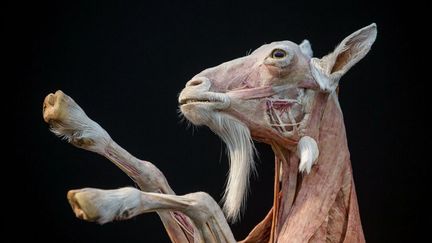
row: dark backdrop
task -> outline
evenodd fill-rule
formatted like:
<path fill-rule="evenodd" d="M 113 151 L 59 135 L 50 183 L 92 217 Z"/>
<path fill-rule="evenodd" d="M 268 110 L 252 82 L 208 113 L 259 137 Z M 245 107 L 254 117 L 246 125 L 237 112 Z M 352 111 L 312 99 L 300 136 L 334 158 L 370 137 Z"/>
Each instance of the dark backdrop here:
<path fill-rule="evenodd" d="M 205 190 L 219 201 L 224 186 L 227 164 L 221 141 L 206 128 L 188 129 L 178 118 L 177 96 L 187 80 L 203 69 L 243 55 L 265 43 L 287 39 L 299 43 L 305 38 L 311 41 L 315 56 L 325 55 L 350 33 L 373 22 L 378 24 L 378 38 L 370 53 L 341 79 L 340 102 L 344 112 L 364 232 L 369 242 L 410 242 L 419 232 L 421 214 L 416 213 L 422 194 L 418 186 L 427 173 L 425 157 L 415 139 L 422 137 L 424 119 L 413 110 L 419 104 L 426 103 L 426 96 L 417 95 L 423 88 L 423 83 L 413 77 L 413 68 L 420 60 L 413 57 L 420 38 L 409 31 L 416 22 L 416 17 L 405 18 L 411 6 L 360 1 L 321 1 L 314 3 L 305 1 L 222 3 L 202 1 L 184 1 L 180 3 L 135 1 L 51 1 L 27 3 L 15 2 L 6 9 L 3 16 L 6 40 L 11 40 L 4 48 L 9 53 L 7 69 L 15 74 L 11 80 L 17 87 L 11 92 L 2 92 L 12 95 L 7 104 L 14 116 L 13 158 L 2 161 L 13 168 L 2 173 L 13 177 L 6 182 L 7 193 L 3 198 L 8 225 L 23 230 L 14 237 L 57 242 L 169 242 L 168 238 L 156 214 L 142 215 L 128 221 L 109 223 L 102 226 L 76 219 L 66 199 L 67 190 L 85 187 L 114 188 L 133 185 L 130 179 L 111 163 L 98 155 L 72 147 L 51 134 L 42 119 L 41 108 L 45 95 L 60 89 L 75 99 L 92 119 L 100 123 L 116 141 L 137 157 L 154 162 L 165 174 L 174 190 L 179 194 Z M 264 216 L 272 204 L 273 158 L 270 149 L 262 144 L 257 144 L 260 155 L 258 166 L 259 176 L 253 180 L 251 194 L 243 221 L 231 227 L 237 239 L 242 239 Z"/>

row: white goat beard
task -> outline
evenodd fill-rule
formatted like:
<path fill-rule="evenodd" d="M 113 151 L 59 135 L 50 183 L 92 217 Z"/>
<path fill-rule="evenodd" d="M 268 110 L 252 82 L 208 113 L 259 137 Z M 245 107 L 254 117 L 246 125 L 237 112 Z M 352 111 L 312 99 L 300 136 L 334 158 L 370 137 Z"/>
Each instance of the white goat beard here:
<path fill-rule="evenodd" d="M 228 220 L 235 223 L 240 217 L 245 205 L 249 189 L 249 180 L 251 173 L 255 172 L 254 154 L 255 148 L 248 128 L 241 122 L 227 115 L 219 113 L 210 113 L 209 116 L 211 116 L 209 127 L 213 131 L 220 136 L 227 146 L 230 166 L 229 174 L 223 198 L 224 203 L 223 208 L 224 211 Z"/>

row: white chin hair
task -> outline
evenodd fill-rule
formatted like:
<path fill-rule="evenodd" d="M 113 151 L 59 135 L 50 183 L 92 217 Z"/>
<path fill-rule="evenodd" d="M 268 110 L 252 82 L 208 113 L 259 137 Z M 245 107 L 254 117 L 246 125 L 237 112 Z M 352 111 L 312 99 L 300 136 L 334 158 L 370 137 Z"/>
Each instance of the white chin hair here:
<path fill-rule="evenodd" d="M 227 218 L 232 222 L 236 222 L 240 217 L 244 207 L 249 189 L 249 179 L 251 174 L 255 172 L 255 167 L 254 158 L 255 148 L 248 128 L 240 121 L 226 114 L 220 112 L 210 111 L 202 109 L 190 109 L 186 106 L 182 106 L 181 110 L 187 119 L 191 121 L 195 125 L 206 125 L 224 141 L 227 147 L 229 157 L 230 167 L 227 183 L 223 198 L 224 203 L 223 208 Z"/>
<path fill-rule="evenodd" d="M 197 126 L 202 125 L 206 125 L 210 122 L 212 115 L 210 114 L 215 113 L 215 111 L 211 111 L 207 109 L 204 107 L 200 107 L 196 105 L 183 105 L 179 107 L 182 113 L 187 119 L 189 121 L 193 124 Z"/>

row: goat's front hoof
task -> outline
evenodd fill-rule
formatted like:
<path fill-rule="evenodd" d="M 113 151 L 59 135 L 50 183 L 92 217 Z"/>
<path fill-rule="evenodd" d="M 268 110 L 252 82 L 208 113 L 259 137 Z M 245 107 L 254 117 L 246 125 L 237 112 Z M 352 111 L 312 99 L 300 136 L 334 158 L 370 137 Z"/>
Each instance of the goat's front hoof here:
<path fill-rule="evenodd" d="M 99 216 L 98 210 L 90 203 L 90 199 L 85 191 L 77 190 L 72 190 L 67 193 L 67 197 L 70 204 L 77 218 L 92 222 L 98 220 Z"/>
<path fill-rule="evenodd" d="M 66 117 L 67 113 L 67 102 L 66 97 L 67 97 L 61 90 L 57 90 L 54 94 L 52 93 L 46 96 L 43 103 L 43 117 L 45 121 L 45 122 L 49 123 L 52 121 L 61 121 Z"/>

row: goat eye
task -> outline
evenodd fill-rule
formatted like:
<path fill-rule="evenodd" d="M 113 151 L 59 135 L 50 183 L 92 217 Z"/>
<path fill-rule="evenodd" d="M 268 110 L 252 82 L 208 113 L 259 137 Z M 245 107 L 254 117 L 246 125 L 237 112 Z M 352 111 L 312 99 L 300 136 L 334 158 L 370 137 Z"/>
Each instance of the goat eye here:
<path fill-rule="evenodd" d="M 281 49 L 276 49 L 272 51 L 271 57 L 275 59 L 280 59 L 286 57 L 287 54 L 286 51 L 285 51 Z"/>

